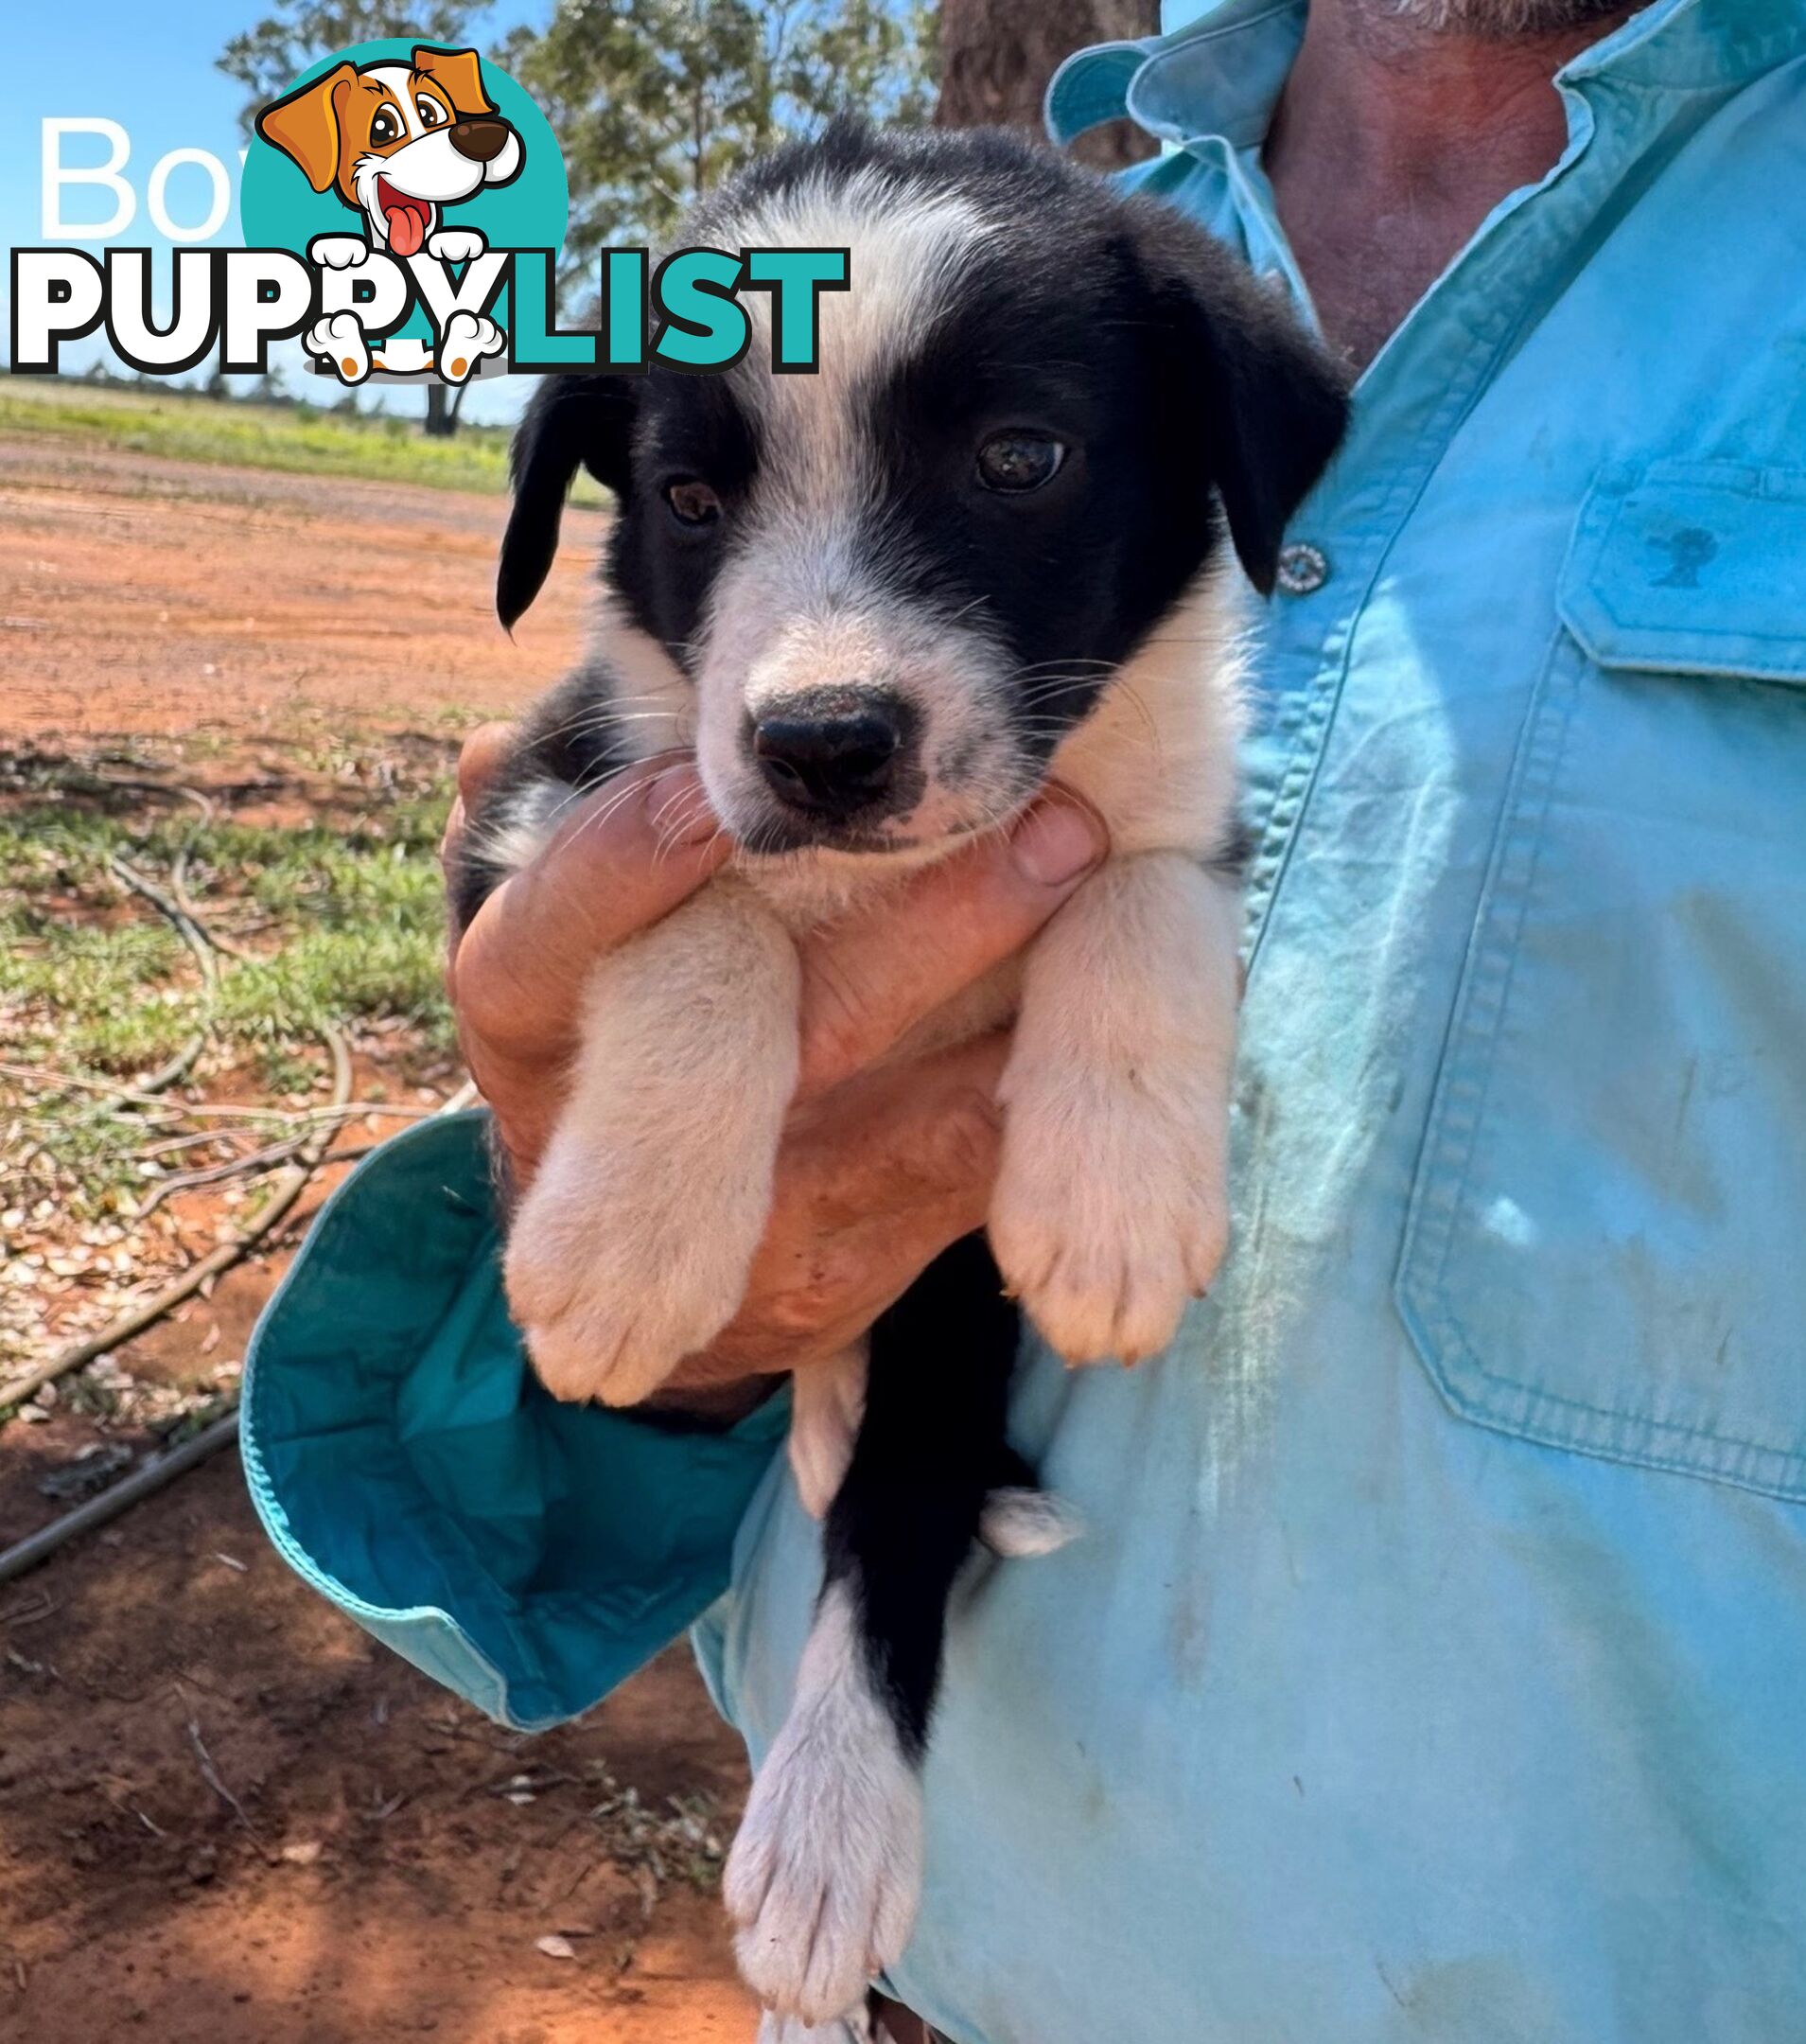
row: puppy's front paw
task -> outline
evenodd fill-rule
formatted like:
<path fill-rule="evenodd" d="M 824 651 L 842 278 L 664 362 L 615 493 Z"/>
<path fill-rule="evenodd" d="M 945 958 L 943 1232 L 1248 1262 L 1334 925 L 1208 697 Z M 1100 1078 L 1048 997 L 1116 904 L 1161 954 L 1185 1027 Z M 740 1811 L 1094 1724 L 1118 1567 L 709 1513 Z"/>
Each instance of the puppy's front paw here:
<path fill-rule="evenodd" d="M 481 231 L 465 228 L 441 228 L 427 239 L 427 254 L 437 259 L 449 262 L 462 262 L 473 259 L 484 251 L 487 242 Z"/>
<path fill-rule="evenodd" d="M 1144 1075 L 1074 1083 L 1058 1092 L 1026 1084 L 1008 1091 L 1003 1161 L 988 1221 L 991 1243 L 1006 1282 L 1047 1343 L 1069 1363 L 1142 1360 L 1169 1345 L 1190 1300 L 1206 1291 L 1228 1244 L 1222 1126 L 1211 1117 L 1171 1106 L 1189 1090 L 1154 1084 Z"/>
<path fill-rule="evenodd" d="M 557 1399 L 630 1406 L 652 1395 L 684 1357 L 707 1347 L 732 1316 L 745 1292 L 758 1229 L 724 1225 L 698 1202 L 699 1174 L 688 1188 L 631 1183 L 625 1173 L 608 1173 L 606 1142 L 576 1153 L 554 1142 L 517 1215 L 504 1265 L 508 1299 L 539 1379 Z"/>

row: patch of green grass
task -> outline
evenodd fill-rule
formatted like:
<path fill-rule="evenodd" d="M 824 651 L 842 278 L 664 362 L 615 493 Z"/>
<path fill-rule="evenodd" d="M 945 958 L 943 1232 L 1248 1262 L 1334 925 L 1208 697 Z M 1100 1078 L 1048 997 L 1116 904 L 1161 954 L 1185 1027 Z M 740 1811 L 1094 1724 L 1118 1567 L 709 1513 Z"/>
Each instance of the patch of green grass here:
<path fill-rule="evenodd" d="M 139 1070 L 171 1057 L 196 1028 L 197 997 L 179 985 L 185 953 L 168 925 L 77 923 L 44 914 L 27 902 L 0 915 L 0 1036 L 28 1060 L 52 1053 L 73 1056 L 89 1068 L 116 1072 Z"/>
<path fill-rule="evenodd" d="M 181 396 L 97 389 L 50 397 L 40 393 L 0 392 L 0 432 L 53 434 L 155 456 L 324 476 L 347 476 L 499 493 L 506 487 L 506 433 L 500 429 L 468 427 L 450 439 L 428 439 L 415 422 L 390 415 L 357 416 Z"/>
<path fill-rule="evenodd" d="M 417 421 L 389 414 L 319 411 L 309 405 L 270 406 L 167 390 L 142 393 L 64 380 L 8 379 L 10 387 L 0 391 L 0 432 L 53 435 L 157 456 L 329 477 L 345 476 L 491 493 L 506 491 L 508 430 L 464 424 L 450 439 L 427 438 Z M 594 505 L 606 500 L 585 477 L 573 500 Z"/>
<path fill-rule="evenodd" d="M 134 830 L 108 813 L 64 804 L 25 807 L 0 822 L 0 865 L 14 900 L 0 915 L 0 1030 L 28 1056 L 117 1075 L 172 1055 L 209 1014 L 221 1042 L 267 1048 L 361 1020 L 400 1017 L 437 1048 L 450 1043 L 450 1024 L 440 983 L 444 937 L 443 892 L 434 852 L 448 792 L 423 789 L 344 824 L 315 820 L 291 830 L 169 816 Z M 149 905 L 124 893 L 108 870 L 109 855 L 123 853 L 137 869 L 161 879 L 186 845 L 191 887 L 222 928 L 231 929 L 237 907 L 254 907 L 254 960 L 223 960 L 211 1012 L 196 965 L 170 926 Z"/>

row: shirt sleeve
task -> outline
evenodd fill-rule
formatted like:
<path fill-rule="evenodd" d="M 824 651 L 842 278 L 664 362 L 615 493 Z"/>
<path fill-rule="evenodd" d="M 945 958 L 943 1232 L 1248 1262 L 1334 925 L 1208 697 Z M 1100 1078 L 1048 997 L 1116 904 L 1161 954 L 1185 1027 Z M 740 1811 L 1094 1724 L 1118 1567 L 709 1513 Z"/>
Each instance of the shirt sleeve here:
<path fill-rule="evenodd" d="M 501 1296 L 499 1229 L 483 1154 L 483 1115 L 476 1113 L 430 1119 L 374 1153 L 331 1197 L 257 1326 L 247 1353 L 242 1401 L 242 1452 L 253 1500 L 278 1551 L 312 1586 L 415 1665 L 505 1724 L 534 1731 L 585 1712 L 692 1622 L 727 1586 L 734 1532 L 784 1433 L 788 1400 L 776 1398 L 730 1431 L 693 1430 L 550 1399 L 534 1379 Z"/>

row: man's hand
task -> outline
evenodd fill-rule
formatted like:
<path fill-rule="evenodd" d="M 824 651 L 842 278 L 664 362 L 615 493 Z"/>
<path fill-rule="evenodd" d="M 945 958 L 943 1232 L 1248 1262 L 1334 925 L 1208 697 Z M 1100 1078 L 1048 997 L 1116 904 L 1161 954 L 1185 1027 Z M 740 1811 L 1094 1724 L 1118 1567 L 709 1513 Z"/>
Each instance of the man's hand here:
<path fill-rule="evenodd" d="M 915 1026 L 1023 947 L 1106 852 L 1102 822 L 1074 799 L 1054 792 L 1033 806 L 1009 833 L 920 874 L 878 913 L 802 942 L 802 1076 L 778 1167 L 773 1210 L 742 1311 L 709 1351 L 688 1360 L 672 1383 L 691 1394 L 807 1365 L 843 1350 L 953 1241 L 983 1225 L 997 1164 L 999 1126 L 993 1090 L 1008 1046 L 1001 1034 L 895 1068 L 881 1061 Z M 448 981 L 466 1061 L 492 1109 L 518 1187 L 531 1177 L 558 1113 L 588 968 L 598 957 L 673 909 L 727 860 L 732 847 L 707 812 L 693 765 L 675 757 L 640 768 L 631 796 L 617 784 L 575 805 L 545 853 L 489 897 L 466 931 L 453 932 Z M 506 756 L 509 730 L 492 725 L 471 735 L 459 763 L 461 799 L 447 828 L 447 848 L 463 827 L 463 811 Z"/>

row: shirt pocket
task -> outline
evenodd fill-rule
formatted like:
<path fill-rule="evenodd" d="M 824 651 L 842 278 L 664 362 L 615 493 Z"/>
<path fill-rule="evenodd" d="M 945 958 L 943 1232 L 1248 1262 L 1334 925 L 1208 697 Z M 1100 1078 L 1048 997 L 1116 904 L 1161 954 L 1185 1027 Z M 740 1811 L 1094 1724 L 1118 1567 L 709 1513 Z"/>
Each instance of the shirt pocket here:
<path fill-rule="evenodd" d="M 1521 731 L 1429 1113 L 1397 1277 L 1397 1302 L 1424 1362 L 1452 1409 L 1473 1421 L 1550 1445 L 1806 1500 L 1806 475 L 1710 464 L 1665 464 L 1600 480 L 1583 507 L 1557 590 L 1559 624 Z"/>

